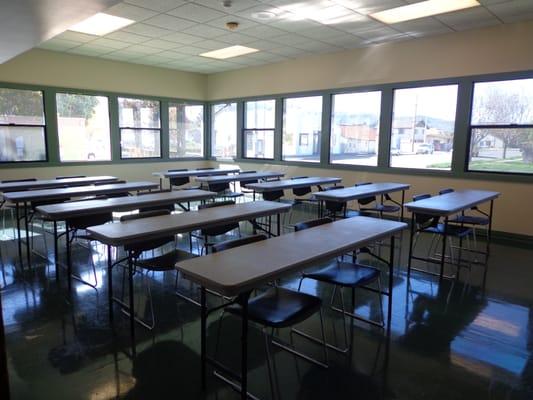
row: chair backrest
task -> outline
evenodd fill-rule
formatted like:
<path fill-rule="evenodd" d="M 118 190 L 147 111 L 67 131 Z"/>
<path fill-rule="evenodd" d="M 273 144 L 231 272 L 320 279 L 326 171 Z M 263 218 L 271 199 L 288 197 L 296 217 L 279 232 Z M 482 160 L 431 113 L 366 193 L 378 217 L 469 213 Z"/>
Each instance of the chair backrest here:
<path fill-rule="evenodd" d="M 183 168 L 179 169 L 169 169 L 166 171 L 171 172 L 179 172 L 188 171 L 188 169 L 186 168 Z"/>
<path fill-rule="evenodd" d="M 373 183 L 371 182 L 357 182 L 359 183 L 355 183 L 354 186 L 360 186 L 369 185 Z"/>
<path fill-rule="evenodd" d="M 221 183 L 208 183 L 208 190 L 212 192 L 219 193 L 223 192 L 228 189 L 229 189 L 229 184 L 228 182 L 225 182 Z"/>
<path fill-rule="evenodd" d="M 30 182 L 37 181 L 37 178 L 27 178 L 23 179 L 19 179 L 5 180 L 0 181 L 0 183 L 9 183 L 26 182 Z"/>
<path fill-rule="evenodd" d="M 187 176 L 183 176 L 185 177 L 169 177 L 169 181 L 171 186 L 176 186 L 178 187 L 186 184 L 190 182 L 190 178 Z"/>
<path fill-rule="evenodd" d="M 332 213 L 341 212 L 346 204 L 346 202 L 328 201 L 327 199 L 325 202 L 325 208 Z M 342 185 L 337 185 L 339 186 L 335 186 L 325 187 L 323 191 L 328 191 L 342 189 L 345 187 Z"/>
<path fill-rule="evenodd" d="M 332 218 L 327 217 L 326 218 L 322 218 L 306 221 L 301 222 L 294 225 L 295 232 L 296 232 L 314 227 L 322 225 L 333 222 Z"/>
<path fill-rule="evenodd" d="M 240 171 L 239 174 L 246 174 L 251 173 L 255 173 L 258 171 L 253 170 L 250 170 L 246 171 Z"/>
<path fill-rule="evenodd" d="M 56 176 L 55 179 L 59 180 L 63 179 L 80 178 L 84 178 L 87 176 L 85 175 L 73 175 L 71 176 Z"/>
<path fill-rule="evenodd" d="M 112 184 L 123 184 L 127 182 L 124 180 L 118 180 L 116 181 L 98 181 L 93 183 L 94 186 L 98 186 Z"/>
<path fill-rule="evenodd" d="M 174 204 L 170 204 L 153 206 L 150 206 L 139 208 L 139 213 L 149 212 L 150 211 L 163 210 L 167 210 L 171 212 L 175 210 Z M 159 193 L 164 193 L 171 192 L 171 190 L 169 189 L 164 189 L 162 190 L 157 190 L 149 192 L 140 192 L 136 195 L 140 196 Z"/>
<path fill-rule="evenodd" d="M 306 186 L 306 187 L 293 188 L 292 191 L 295 196 L 303 196 L 309 193 L 312 191 L 310 186 Z M 292 180 L 308 178 L 308 176 L 297 176 L 289 178 Z"/>
<path fill-rule="evenodd" d="M 111 198 L 126 197 L 130 195 L 129 191 L 126 191 L 122 192 L 112 193 L 106 194 L 106 198 Z M 99 186 L 111 184 L 124 184 L 127 182 L 124 180 L 121 180 L 117 181 L 111 181 L 113 182 L 107 181 L 99 181 L 94 183 L 94 186 Z"/>
<path fill-rule="evenodd" d="M 262 192 L 262 196 L 264 200 L 269 201 L 276 201 L 283 197 L 284 195 L 284 191 L 282 190 L 273 190 L 275 191 L 270 191 Z"/>
<path fill-rule="evenodd" d="M 439 221 L 439 217 L 431 215 L 420 213 L 415 213 L 415 223 L 418 225 L 419 229 L 423 229 L 431 227 L 436 227 Z M 414 202 L 426 199 L 431 198 L 431 194 L 424 193 L 422 194 L 416 195 L 412 198 Z"/>
<path fill-rule="evenodd" d="M 258 183 L 258 180 L 256 179 L 252 179 L 248 180 L 241 180 L 240 182 L 240 186 L 242 187 L 248 184 L 257 183 Z M 241 171 L 240 170 L 239 175 L 247 174 L 256 173 L 257 171 L 250 170 L 248 171 Z"/>
<path fill-rule="evenodd" d="M 138 257 L 142 252 L 154 249 L 170 242 L 174 241 L 174 235 L 170 236 L 167 236 L 155 239 L 144 240 L 130 244 L 124 246 L 126 251 L 131 251 L 134 258 Z M 150 210 L 152 211 L 141 212 L 134 214 L 125 215 L 120 217 L 121 222 L 136 220 L 146 218 L 166 215 L 170 215 L 170 211 L 166 210 Z"/>
<path fill-rule="evenodd" d="M 201 168 L 196 168 L 197 171 L 208 170 L 213 170 L 216 168 L 212 167 L 199 167 Z"/>
<path fill-rule="evenodd" d="M 207 236 L 216 236 L 224 234 L 230 231 L 239 227 L 239 222 L 233 222 L 227 224 L 214 227 L 201 229 L 201 234 Z M 201 205 L 198 206 L 198 210 L 212 208 L 229 205 L 234 205 L 236 201 L 228 200 L 229 201 L 214 202 Z"/>
<path fill-rule="evenodd" d="M 267 236 L 263 234 L 256 234 L 258 235 L 249 236 L 242 238 L 222 242 L 216 244 L 212 246 L 212 251 L 213 253 L 222 251 L 241 246 L 253 243 L 267 239 Z"/>
<path fill-rule="evenodd" d="M 113 220 L 112 212 L 104 212 L 106 213 L 95 214 L 87 216 L 83 216 L 71 218 L 68 219 L 68 223 L 71 228 L 78 229 L 85 229 L 90 226 L 100 225 L 104 224 Z"/>
<path fill-rule="evenodd" d="M 363 205 L 367 205 L 375 201 L 376 200 L 375 196 L 370 196 L 368 197 L 357 199 L 358 204 Z M 372 182 L 359 182 L 354 184 L 354 186 L 358 187 L 372 184 Z"/>
<path fill-rule="evenodd" d="M 447 188 L 439 190 L 439 195 L 441 195 L 454 192 L 454 189 L 452 188 Z"/>

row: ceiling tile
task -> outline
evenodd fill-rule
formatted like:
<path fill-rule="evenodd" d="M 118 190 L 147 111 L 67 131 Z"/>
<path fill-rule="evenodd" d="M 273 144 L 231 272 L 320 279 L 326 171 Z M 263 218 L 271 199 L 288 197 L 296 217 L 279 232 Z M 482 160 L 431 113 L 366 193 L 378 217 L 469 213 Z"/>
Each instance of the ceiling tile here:
<path fill-rule="evenodd" d="M 199 47 L 191 46 L 183 46 L 178 48 L 177 47 L 176 51 L 183 54 L 194 55 L 198 55 L 207 51 L 204 49 Z"/>
<path fill-rule="evenodd" d="M 187 56 L 174 50 L 172 51 L 164 51 L 157 54 L 157 56 L 165 57 L 170 59 L 173 60 L 177 60 L 182 59 Z"/>
<path fill-rule="evenodd" d="M 82 33 L 70 31 L 67 30 L 56 36 L 53 38 L 58 39 L 69 40 L 83 43 L 91 41 L 99 37 L 94 35 L 90 35 Z"/>
<path fill-rule="evenodd" d="M 145 24 L 147 24 L 175 31 L 180 31 L 193 26 L 197 24 L 195 22 L 165 14 L 160 14 L 144 21 Z"/>
<path fill-rule="evenodd" d="M 116 54 L 118 52 L 112 52 L 114 53 L 110 53 L 99 56 L 99 58 L 107 59 L 116 61 L 127 62 L 137 57 L 137 56 L 128 55 L 124 55 L 120 53 Z"/>
<path fill-rule="evenodd" d="M 257 38 L 246 35 L 245 35 L 238 33 L 230 33 L 217 37 L 217 41 L 218 40 L 228 43 L 228 44 L 243 45 L 257 40 Z"/>
<path fill-rule="evenodd" d="M 292 17 L 286 16 L 285 18 L 279 19 L 269 23 L 268 25 L 289 32 L 300 32 L 303 30 L 323 26 L 320 23 L 313 21 L 297 19 L 293 14 Z"/>
<path fill-rule="evenodd" d="M 286 34 L 288 32 L 276 28 L 269 25 L 258 25 L 247 29 L 243 29 L 240 33 L 252 36 L 259 38 L 269 38 L 278 36 Z"/>
<path fill-rule="evenodd" d="M 314 28 L 303 30 L 299 33 L 300 35 L 319 40 L 323 38 L 329 38 L 339 36 L 342 32 L 338 30 L 330 28 L 325 26 Z"/>
<path fill-rule="evenodd" d="M 371 29 L 375 29 L 387 26 L 382 23 L 368 17 L 364 16 L 355 16 L 351 20 L 347 20 L 338 24 L 330 25 L 338 30 L 341 30 L 345 32 L 352 33 L 356 34 L 357 32 Z"/>
<path fill-rule="evenodd" d="M 150 37 L 144 36 L 122 31 L 117 31 L 104 36 L 106 37 L 105 38 L 121 41 L 129 43 L 141 43 L 150 40 Z"/>
<path fill-rule="evenodd" d="M 376 12 L 400 6 L 406 5 L 409 1 L 397 0 L 330 0 L 335 3 L 351 9 L 361 14 L 366 15 Z"/>
<path fill-rule="evenodd" d="M 69 50 L 67 51 L 70 53 L 92 56 L 97 56 L 112 52 L 114 50 L 111 48 L 103 46 L 93 45 L 91 43 L 87 43 Z"/>
<path fill-rule="evenodd" d="M 131 43 L 124 42 L 106 38 L 105 37 L 103 38 L 99 38 L 89 43 L 93 45 L 98 45 L 108 47 L 114 49 L 121 49 L 126 47 L 131 46 Z"/>
<path fill-rule="evenodd" d="M 139 45 L 133 45 L 127 48 L 128 51 L 134 52 L 146 55 L 153 54 L 161 52 L 161 49 L 152 47 L 144 46 L 146 45 L 143 44 Z"/>
<path fill-rule="evenodd" d="M 533 18 L 533 0 L 516 0 L 511 2 L 499 3 L 492 5 L 486 7 L 499 18 L 505 22 L 509 23 L 521 20 L 529 19 Z"/>
<path fill-rule="evenodd" d="M 261 5 L 261 3 L 255 0 L 235 0 L 232 2 L 232 6 L 228 8 L 223 6 L 222 1 L 214 0 L 195 0 L 195 4 L 196 3 L 209 7 L 213 8 L 226 13 L 239 11 L 247 9 L 256 6 Z"/>
<path fill-rule="evenodd" d="M 303 36 L 300 34 L 293 33 L 289 33 L 279 36 L 268 39 L 272 42 L 277 43 L 283 45 L 290 45 L 288 46 L 295 45 L 295 44 L 308 42 L 311 38 Z M 341 33 L 337 32 L 337 36 Z"/>
<path fill-rule="evenodd" d="M 455 30 L 463 30 L 477 27 L 500 24 L 501 22 L 491 13 L 485 7 L 475 7 L 473 8 L 464 10 L 435 16 L 436 19 Z"/>
<path fill-rule="evenodd" d="M 131 59 L 138 58 L 146 56 L 144 53 L 137 52 L 132 50 L 132 49 L 127 48 L 125 49 L 117 50 L 109 54 L 110 55 L 114 56 L 118 59 L 128 60 Z"/>
<path fill-rule="evenodd" d="M 168 50 L 173 49 L 179 46 L 179 44 L 178 43 L 165 40 L 157 39 L 153 39 L 143 43 L 144 46 L 146 46 L 158 49 L 164 50 Z"/>
<path fill-rule="evenodd" d="M 363 41 L 359 38 L 353 35 L 347 34 L 341 34 L 341 35 L 322 40 L 323 42 L 335 45 L 335 46 L 352 48 L 355 46 L 361 46 Z"/>
<path fill-rule="evenodd" d="M 188 1 L 182 0 L 127 0 L 124 2 L 146 8 L 152 10 L 162 12 L 166 12 L 186 3 Z"/>
<path fill-rule="evenodd" d="M 291 57 L 291 58 L 300 56 L 308 54 L 305 50 L 293 47 L 287 46 L 283 47 L 281 47 L 270 49 L 269 52 L 275 54 L 287 57 Z"/>
<path fill-rule="evenodd" d="M 258 25 L 258 22 L 248 19 L 233 15 L 225 15 L 222 17 L 215 19 L 211 21 L 207 22 L 207 25 L 226 30 L 226 23 L 231 22 L 239 22 L 239 27 L 234 31 L 227 31 L 230 32 L 239 32 L 244 29 L 254 26 Z"/>
<path fill-rule="evenodd" d="M 165 29 L 142 23 L 137 23 L 126 27 L 121 30 L 127 32 L 145 36 L 153 38 L 160 37 L 172 33 L 172 30 Z"/>
<path fill-rule="evenodd" d="M 208 39 L 195 43 L 194 46 L 197 47 L 207 50 L 215 50 L 225 48 L 229 46 L 228 43 L 223 42 L 215 40 Z"/>
<path fill-rule="evenodd" d="M 146 8 L 139 7 L 125 3 L 120 3 L 106 10 L 105 13 L 116 16 L 133 20 L 137 22 L 144 20 L 157 15 L 157 12 Z"/>
<path fill-rule="evenodd" d="M 382 27 L 380 28 L 372 29 L 364 31 L 358 32 L 356 36 L 360 37 L 369 43 L 374 41 L 377 42 L 381 42 L 388 39 L 394 39 L 401 35 L 403 37 L 407 35 L 397 31 L 389 27 Z"/>
<path fill-rule="evenodd" d="M 431 17 L 427 17 L 410 21 L 402 22 L 393 25 L 394 30 L 413 36 L 417 37 L 434 34 L 449 33 L 454 31 L 436 19 Z"/>
<path fill-rule="evenodd" d="M 329 44 L 317 41 L 309 41 L 309 42 L 296 45 L 294 47 L 311 52 L 321 52 L 330 50 L 331 51 L 339 51 L 343 49 L 330 44 Z"/>
<path fill-rule="evenodd" d="M 167 14 L 194 21 L 200 23 L 204 23 L 211 20 L 222 17 L 226 14 L 208 7 L 193 3 L 189 3 L 167 12 Z"/>
<path fill-rule="evenodd" d="M 190 28 L 183 30 L 183 32 L 188 34 L 212 39 L 227 34 L 226 30 L 216 28 L 211 26 L 205 25 L 197 25 Z"/>
<path fill-rule="evenodd" d="M 247 47 L 249 47 L 260 50 L 268 50 L 272 48 L 275 48 L 280 47 L 279 43 L 275 43 L 270 41 L 264 40 L 257 40 L 246 44 Z"/>
<path fill-rule="evenodd" d="M 180 32 L 175 32 L 168 35 L 162 36 L 161 38 L 162 40 L 174 42 L 185 45 L 186 44 L 192 44 L 206 39 L 201 37 L 187 34 Z"/>
<path fill-rule="evenodd" d="M 79 42 L 73 41 L 55 38 L 52 39 L 47 41 L 38 46 L 40 47 L 39 48 L 50 50 L 59 51 L 64 51 L 81 45 L 83 43 Z"/>

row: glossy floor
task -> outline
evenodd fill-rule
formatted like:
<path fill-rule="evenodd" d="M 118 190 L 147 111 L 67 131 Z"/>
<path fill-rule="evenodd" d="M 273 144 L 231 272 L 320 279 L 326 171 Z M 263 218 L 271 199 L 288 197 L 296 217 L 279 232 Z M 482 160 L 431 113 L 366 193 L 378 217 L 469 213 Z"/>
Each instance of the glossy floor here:
<path fill-rule="evenodd" d="M 533 278 L 533 250 L 493 244 L 486 289 L 480 288 L 481 270 L 475 266 L 471 275 L 462 271 L 467 281 L 438 281 L 426 275 L 414 274 L 407 282 L 405 271 L 408 241 L 405 235 L 397 252 L 392 317 L 390 340 L 383 330 L 358 322 L 349 322 L 348 339 L 352 350 L 347 355 L 329 351 L 329 370 L 314 366 L 273 347 L 277 395 L 284 399 L 533 399 L 533 316 L 531 309 Z M 174 296 L 175 274 L 170 272 L 137 276 L 135 285 L 137 309 L 147 320 L 152 317 L 147 288 L 151 289 L 156 326 L 152 333 L 137 325 L 137 357 L 131 358 L 128 319 L 116 309 L 115 323 L 111 326 L 108 320 L 104 247 L 92 245 L 92 251 L 78 243 L 74 248 L 75 267 L 86 280 L 97 281 L 97 289 L 75 282 L 72 296 L 67 296 L 65 272 L 61 271 L 61 281 L 56 282 L 54 265 L 34 255 L 32 270 L 21 271 L 14 242 L 5 237 L 12 232 L 8 229 L 0 243 L 2 300 L 12 399 L 102 399 L 119 398 L 142 399 L 237 399 L 236 393 L 210 373 L 206 393 L 200 391 L 199 308 Z M 234 317 L 224 316 L 220 326 L 217 316 L 213 316 L 208 327 L 209 351 L 226 364 L 238 369 L 240 324 Z M 263 338 L 259 328 L 252 326 L 250 336 L 250 391 L 262 399 L 271 398 Z M 359 314 L 379 320 L 380 308 L 376 293 L 358 289 L 355 309 Z M 327 341 L 345 346 L 342 320 L 338 314 L 328 309 L 325 314 Z M 305 279 L 302 290 L 320 295 L 328 305 L 332 288 Z M 319 359 L 322 348 L 294 335 L 294 343 L 297 348 Z M 45 247 L 41 234 L 34 237 L 34 248 L 52 257 L 50 236 Z M 318 336 L 320 319 L 316 316 L 302 324 L 301 329 Z M 122 288 L 122 270 L 117 266 L 113 278 L 119 296 Z M 195 296 L 195 288 L 181 279 L 180 290 Z M 295 276 L 282 281 L 283 286 L 297 287 L 299 279 Z M 278 335 L 290 342 L 289 332 L 281 330 Z M 212 305 L 220 304 L 220 298 L 210 297 Z M 381 247 L 384 255 L 389 254 L 385 242 Z M 312 215 L 299 214 L 299 220 Z M 418 249 L 423 249 L 427 242 L 421 242 Z M 219 347 L 214 346 L 220 332 Z"/>

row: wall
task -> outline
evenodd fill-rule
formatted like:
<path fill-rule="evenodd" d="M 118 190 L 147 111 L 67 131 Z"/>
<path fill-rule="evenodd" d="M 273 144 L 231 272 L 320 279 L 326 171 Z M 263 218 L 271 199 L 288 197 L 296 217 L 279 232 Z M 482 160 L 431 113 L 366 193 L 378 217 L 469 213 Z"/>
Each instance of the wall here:
<path fill-rule="evenodd" d="M 209 75 L 208 80 L 208 96 L 209 100 L 334 88 L 451 77 L 533 69 L 533 53 L 530 49 L 533 35 L 533 22 L 525 22 L 488 28 L 374 46 L 345 52 L 328 54 L 299 59 L 280 63 Z"/>
<path fill-rule="evenodd" d="M 33 49 L 5 63 L 0 65 L 0 82 L 6 82 L 85 89 L 179 98 L 198 100 L 206 100 L 207 80 L 206 75 L 142 65 L 114 61 L 98 58 L 74 55 L 38 49 Z"/>

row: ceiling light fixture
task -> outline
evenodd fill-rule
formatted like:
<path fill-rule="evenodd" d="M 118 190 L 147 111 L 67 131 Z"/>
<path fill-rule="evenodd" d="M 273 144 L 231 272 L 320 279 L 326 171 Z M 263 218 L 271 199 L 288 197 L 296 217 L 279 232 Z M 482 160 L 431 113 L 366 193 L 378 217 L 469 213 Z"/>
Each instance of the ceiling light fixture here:
<path fill-rule="evenodd" d="M 98 13 L 69 28 L 68 30 L 72 31 L 101 36 L 117 30 L 136 22 L 130 19 L 115 16 L 103 13 Z"/>
<path fill-rule="evenodd" d="M 227 22 L 226 25 L 227 28 L 232 31 L 236 30 L 239 26 L 239 23 L 234 21 L 229 21 L 231 22 Z"/>
<path fill-rule="evenodd" d="M 481 5 L 477 0 L 427 0 L 416 3 L 394 8 L 371 14 L 370 16 L 386 24 L 391 24 L 445 13 L 473 7 Z"/>
<path fill-rule="evenodd" d="M 259 51 L 258 49 L 251 48 L 243 46 L 235 45 L 237 46 L 232 46 L 200 54 L 200 56 L 205 57 L 219 59 L 225 59 L 240 56 L 246 54 L 253 53 Z"/>
<path fill-rule="evenodd" d="M 251 17 L 257 20 L 265 21 L 273 19 L 276 17 L 276 14 L 272 12 L 266 11 L 262 11 L 260 12 L 256 12 L 251 14 Z"/>

